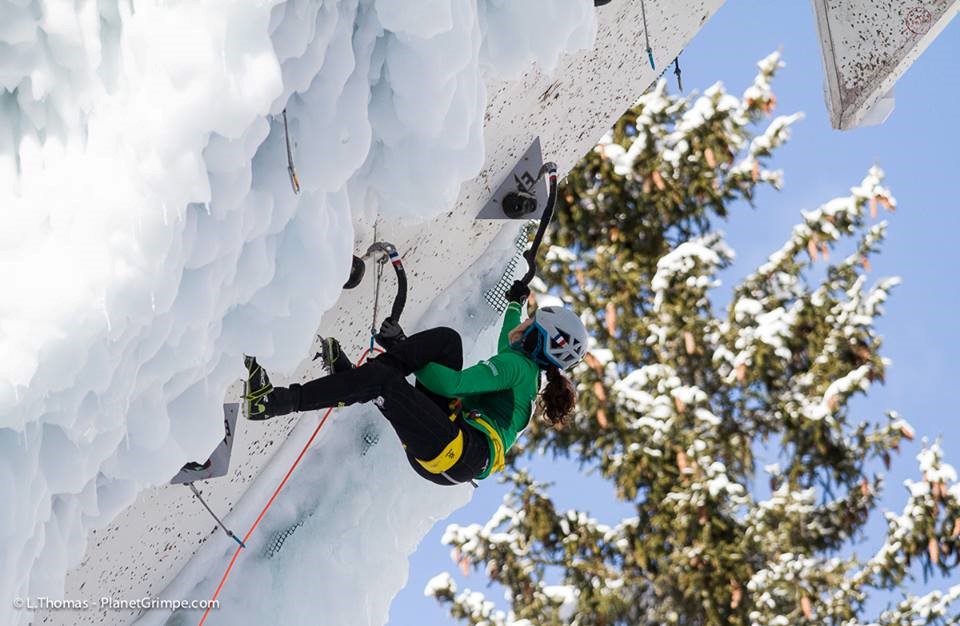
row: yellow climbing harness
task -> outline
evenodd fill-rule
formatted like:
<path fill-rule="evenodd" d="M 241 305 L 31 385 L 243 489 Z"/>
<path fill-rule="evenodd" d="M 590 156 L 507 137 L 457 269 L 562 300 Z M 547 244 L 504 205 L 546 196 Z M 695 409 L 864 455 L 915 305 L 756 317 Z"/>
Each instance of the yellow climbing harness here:
<path fill-rule="evenodd" d="M 446 472 L 456 464 L 462 456 L 464 435 L 461 429 L 456 436 L 444 449 L 438 456 L 430 460 L 416 459 L 419 464 L 429 472 L 436 474 L 442 474 Z M 492 468 L 491 473 L 501 471 L 505 468 L 505 449 L 502 439 L 499 434 L 486 419 L 476 412 L 472 412 L 466 420 L 471 426 L 476 426 L 485 433 L 493 444 Z M 453 400 L 449 406 L 453 411 L 449 416 L 450 421 L 456 421 L 459 416 L 459 410 L 462 403 L 458 400 Z"/>
<path fill-rule="evenodd" d="M 438 456 L 433 459 L 428 461 L 416 459 L 418 463 L 422 466 L 429 472 L 436 474 L 440 474 L 446 472 L 458 462 L 463 452 L 463 443 L 464 437 L 461 429 L 457 435 L 444 449 Z"/>
<path fill-rule="evenodd" d="M 502 471 L 505 467 L 505 463 L 504 444 L 498 432 L 483 418 L 478 415 L 469 417 L 469 422 L 478 426 L 486 433 L 493 444 L 494 457 L 491 459 L 492 465 L 491 473 Z"/>
<path fill-rule="evenodd" d="M 447 471 L 457 463 L 462 455 L 464 438 L 462 430 L 459 430 L 457 435 L 444 449 L 438 456 L 431 460 L 426 460 L 416 459 L 419 464 L 429 472 L 436 474 L 441 474 Z M 449 416 L 450 421 L 456 421 L 459 415 L 458 411 L 460 406 L 460 401 L 455 399 L 450 402 L 449 407 L 454 410 Z"/>

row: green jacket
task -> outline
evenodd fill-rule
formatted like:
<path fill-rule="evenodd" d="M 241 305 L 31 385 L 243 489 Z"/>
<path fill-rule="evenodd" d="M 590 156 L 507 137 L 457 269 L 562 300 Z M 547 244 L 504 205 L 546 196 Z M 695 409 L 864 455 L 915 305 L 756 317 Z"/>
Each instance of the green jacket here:
<path fill-rule="evenodd" d="M 510 347 L 509 332 L 520 324 L 521 310 L 519 303 L 511 302 L 507 308 L 498 343 L 498 351 L 496 355 L 462 371 L 457 371 L 436 363 L 430 363 L 415 372 L 417 379 L 433 392 L 448 397 L 461 399 L 466 412 L 479 412 L 479 418 L 466 420 L 468 424 L 484 433 L 490 445 L 490 462 L 486 470 L 475 478 L 484 478 L 492 472 L 502 470 L 504 454 L 514 443 L 518 435 L 527 425 L 532 414 L 540 382 L 540 369 L 531 359 Z"/>

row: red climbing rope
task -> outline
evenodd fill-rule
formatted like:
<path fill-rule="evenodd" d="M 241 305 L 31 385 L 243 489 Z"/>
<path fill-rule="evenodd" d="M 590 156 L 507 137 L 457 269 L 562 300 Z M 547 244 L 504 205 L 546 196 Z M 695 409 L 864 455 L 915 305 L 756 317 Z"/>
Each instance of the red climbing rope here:
<path fill-rule="evenodd" d="M 291 466 L 243 538 L 243 543 L 246 544 L 300 462 L 332 412 L 334 408 L 329 408 L 324 414 L 308 440 Z M 207 606 L 198 626 L 203 626 L 215 602 L 223 588 L 227 579 L 243 548 L 238 545 L 216 589 Z M 361 365 L 372 350 L 366 349 L 356 364 Z"/>

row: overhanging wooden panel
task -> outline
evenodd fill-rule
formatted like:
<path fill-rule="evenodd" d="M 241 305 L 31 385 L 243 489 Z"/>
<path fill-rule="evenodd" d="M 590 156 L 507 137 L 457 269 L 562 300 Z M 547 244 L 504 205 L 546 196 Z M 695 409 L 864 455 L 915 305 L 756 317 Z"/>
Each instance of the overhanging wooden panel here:
<path fill-rule="evenodd" d="M 835 128 L 848 129 L 883 120 L 893 105 L 886 97 L 903 74 L 960 11 L 960 0 L 812 0 L 816 14 L 826 79 L 825 91 L 832 124 Z"/>

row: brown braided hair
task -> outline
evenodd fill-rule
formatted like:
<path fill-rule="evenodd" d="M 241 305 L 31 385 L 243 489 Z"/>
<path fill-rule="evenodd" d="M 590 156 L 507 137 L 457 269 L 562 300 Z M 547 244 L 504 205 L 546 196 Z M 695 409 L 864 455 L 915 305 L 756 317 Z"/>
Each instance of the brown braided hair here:
<path fill-rule="evenodd" d="M 545 367 L 547 384 L 540 394 L 538 400 L 538 410 L 552 426 L 559 429 L 565 424 L 576 407 L 577 397 L 576 389 L 572 381 L 565 376 L 556 366 Z"/>

